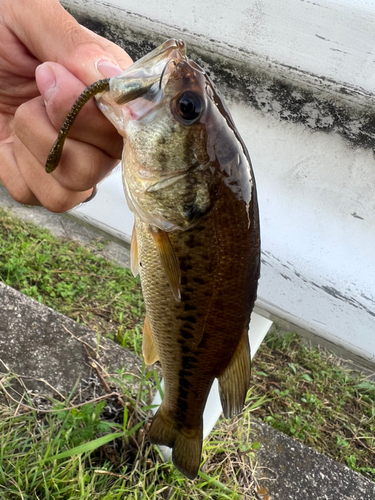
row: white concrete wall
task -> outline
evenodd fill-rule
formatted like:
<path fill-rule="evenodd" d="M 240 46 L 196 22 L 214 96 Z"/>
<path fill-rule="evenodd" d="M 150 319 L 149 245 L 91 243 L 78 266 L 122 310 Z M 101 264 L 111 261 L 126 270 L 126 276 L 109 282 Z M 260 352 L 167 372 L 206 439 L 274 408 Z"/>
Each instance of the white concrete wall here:
<path fill-rule="evenodd" d="M 247 145 L 252 159 L 257 182 L 262 226 L 263 263 L 257 308 L 262 314 L 309 333 L 350 351 L 368 362 L 375 362 L 375 163 L 371 150 L 347 141 L 343 135 L 313 130 L 302 124 L 278 119 L 274 112 L 279 103 L 273 103 L 273 110 L 257 110 L 245 101 L 239 102 L 234 93 L 228 103 L 236 123 Z M 349 90 L 348 101 L 356 100 L 369 108 L 374 106 L 372 94 L 375 86 L 375 1 L 291 0 L 284 1 L 258 0 L 223 2 L 219 0 L 142 2 L 131 0 L 111 0 L 112 7 L 95 0 L 89 0 L 79 7 L 94 10 L 110 19 L 112 15 L 134 27 L 180 37 L 218 52 L 281 74 L 292 81 L 327 82 L 327 91 L 339 91 L 343 85 Z M 96 200 L 74 212 L 125 239 L 131 235 L 132 217 L 124 203 L 119 175 L 115 174 L 103 183 Z"/>
<path fill-rule="evenodd" d="M 71 0 L 64 0 L 62 4 L 81 5 L 86 11 L 90 9 L 108 16 L 114 15 L 130 25 L 152 29 L 169 36 L 179 35 L 184 38 L 200 39 L 202 44 L 208 47 L 220 47 L 221 52 L 235 54 L 236 58 L 247 60 L 250 55 L 268 64 L 272 62 L 339 82 L 343 82 L 373 92 L 375 83 L 375 0 L 171 0 L 109 0 L 105 2 L 100 0 L 86 0 L 82 2 Z"/>

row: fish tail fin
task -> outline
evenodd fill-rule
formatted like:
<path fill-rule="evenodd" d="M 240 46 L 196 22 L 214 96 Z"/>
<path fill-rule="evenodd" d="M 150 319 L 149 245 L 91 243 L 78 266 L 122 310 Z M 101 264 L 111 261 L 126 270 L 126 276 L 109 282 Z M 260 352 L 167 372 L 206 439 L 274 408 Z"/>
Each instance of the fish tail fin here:
<path fill-rule="evenodd" d="M 203 432 L 203 425 L 198 429 L 191 430 L 189 429 L 178 429 L 174 420 L 165 412 L 163 407 L 161 406 L 155 415 L 152 422 L 150 430 L 150 441 L 154 444 L 167 446 L 173 449 L 172 454 L 172 461 L 176 468 L 189 479 L 193 479 L 197 476 L 201 460 Z"/>
<path fill-rule="evenodd" d="M 149 433 L 151 443 L 159 445 L 169 446 L 167 447 L 173 448 L 178 432 L 177 426 L 174 421 L 164 410 L 163 403 L 162 404 L 154 416 L 151 425 Z"/>
<path fill-rule="evenodd" d="M 179 471 L 191 480 L 196 478 L 200 466 L 202 449 L 203 431 L 203 427 L 199 430 L 197 430 L 191 435 L 186 435 L 180 432 L 177 436 L 173 448 L 172 459 L 175 466 Z"/>
<path fill-rule="evenodd" d="M 229 418 L 241 412 L 245 402 L 246 396 L 249 386 L 251 370 L 251 364 L 250 349 L 247 329 L 245 329 L 234 354 L 229 364 L 223 373 L 218 377 L 220 397 L 225 417 Z"/>

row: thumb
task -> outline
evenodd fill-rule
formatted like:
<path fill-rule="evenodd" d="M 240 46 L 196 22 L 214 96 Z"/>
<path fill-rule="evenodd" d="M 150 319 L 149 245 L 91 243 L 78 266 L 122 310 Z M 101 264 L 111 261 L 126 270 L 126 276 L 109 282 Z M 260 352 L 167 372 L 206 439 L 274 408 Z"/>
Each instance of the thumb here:
<path fill-rule="evenodd" d="M 110 63 L 124 70 L 133 62 L 125 51 L 113 43 L 97 35 L 80 25 L 60 4 L 57 0 L 19 0 L 11 2 L 11 27 L 17 36 L 33 55 L 41 62 L 51 61 L 56 62 L 64 66 L 87 86 L 100 78 L 116 75 L 116 70 L 111 69 Z"/>

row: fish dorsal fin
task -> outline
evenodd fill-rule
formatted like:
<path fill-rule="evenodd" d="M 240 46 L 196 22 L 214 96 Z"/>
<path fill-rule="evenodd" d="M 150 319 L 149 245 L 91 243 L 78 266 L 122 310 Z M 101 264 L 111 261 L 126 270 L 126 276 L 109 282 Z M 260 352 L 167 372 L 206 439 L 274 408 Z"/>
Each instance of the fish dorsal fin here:
<path fill-rule="evenodd" d="M 143 336 L 142 349 L 144 360 L 147 365 L 151 365 L 158 361 L 159 357 L 153 337 L 149 320 L 146 314 L 144 323 L 143 332 Z"/>
<path fill-rule="evenodd" d="M 243 333 L 235 352 L 229 364 L 223 373 L 218 377 L 220 397 L 225 417 L 229 418 L 241 412 L 244 405 L 246 396 L 249 386 L 251 366 L 250 350 L 247 327 Z"/>
<path fill-rule="evenodd" d="M 130 255 L 130 265 L 131 271 L 134 277 L 138 276 L 139 271 L 138 250 L 138 246 L 135 223 L 132 232 L 131 240 Z"/>
<path fill-rule="evenodd" d="M 181 298 L 180 286 L 181 278 L 179 263 L 175 252 L 167 233 L 161 230 L 157 230 L 150 228 L 162 266 L 165 272 L 172 292 L 177 302 L 180 302 Z"/>

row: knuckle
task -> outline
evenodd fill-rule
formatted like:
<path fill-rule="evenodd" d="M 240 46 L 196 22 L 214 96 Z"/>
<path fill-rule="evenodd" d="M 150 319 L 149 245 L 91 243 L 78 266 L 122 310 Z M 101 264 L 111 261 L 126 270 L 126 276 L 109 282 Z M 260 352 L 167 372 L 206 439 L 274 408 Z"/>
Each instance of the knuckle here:
<path fill-rule="evenodd" d="M 58 191 L 53 191 L 45 194 L 45 196 L 41 201 L 43 206 L 49 211 L 55 213 L 64 213 L 70 210 L 85 200 L 90 196 L 91 190 L 82 192 L 73 193 L 66 190 L 60 186 Z"/>
<path fill-rule="evenodd" d="M 82 60 L 90 60 L 95 56 L 105 54 L 105 47 L 108 43 L 106 40 L 99 37 L 94 33 L 82 28 L 74 19 L 68 19 L 65 24 L 65 28 L 63 32 L 63 38 L 64 36 L 63 44 L 65 47 L 69 47 L 74 54 L 74 56 Z"/>
<path fill-rule="evenodd" d="M 82 165 L 77 160 L 74 162 L 70 162 L 68 167 L 66 171 L 66 180 L 69 184 L 70 188 L 75 191 L 83 191 L 88 189 L 94 185 L 97 181 L 95 169 L 92 161 L 87 161 L 87 163 Z M 89 160 L 91 159 L 89 156 Z"/>
<path fill-rule="evenodd" d="M 15 133 L 17 133 L 24 130 L 25 125 L 27 125 L 30 121 L 30 111 L 28 103 L 22 103 L 17 109 L 14 116 L 14 122 L 13 124 Z"/>
<path fill-rule="evenodd" d="M 57 91 L 54 96 L 46 103 L 46 108 L 48 117 L 52 124 L 56 127 L 61 126 L 64 119 L 69 110 L 70 104 L 63 102 L 62 98 Z"/>
<path fill-rule="evenodd" d="M 57 198 L 50 196 L 49 196 L 44 200 L 42 201 L 42 205 L 49 211 L 55 213 L 62 213 L 66 212 L 72 208 L 75 205 L 70 203 L 68 198 L 62 197 Z"/>
<path fill-rule="evenodd" d="M 60 183 L 68 189 L 72 191 L 79 192 L 87 191 L 91 189 L 104 177 L 111 171 L 118 161 L 114 160 L 109 157 L 96 147 L 91 146 L 82 143 L 69 146 L 65 151 L 65 156 L 63 155 L 60 165 L 60 172 L 56 174 Z"/>
<path fill-rule="evenodd" d="M 22 183 L 21 183 L 17 185 L 14 185 L 10 188 L 8 188 L 8 191 L 12 198 L 17 202 L 23 205 L 35 205 L 36 198 L 35 197 L 31 190 L 30 190 L 26 184 Z"/>
<path fill-rule="evenodd" d="M 69 44 L 67 45 L 74 48 L 82 43 L 82 29 L 80 25 L 73 19 L 68 18 L 65 22 L 63 33 L 64 41 L 64 45 Z"/>

